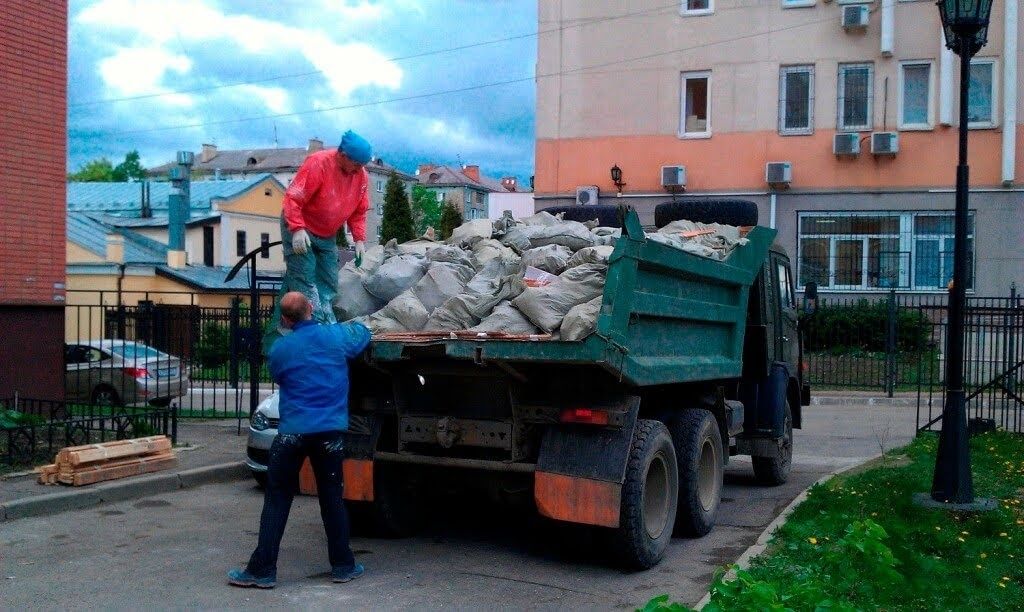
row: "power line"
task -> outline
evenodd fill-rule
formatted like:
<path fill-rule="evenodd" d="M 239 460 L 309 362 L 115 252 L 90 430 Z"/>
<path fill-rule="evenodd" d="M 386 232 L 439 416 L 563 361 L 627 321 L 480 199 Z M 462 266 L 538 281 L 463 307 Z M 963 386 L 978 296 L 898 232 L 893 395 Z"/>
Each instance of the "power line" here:
<path fill-rule="evenodd" d="M 810 21 L 775 29 L 752 33 L 732 38 L 693 45 L 675 49 L 556 72 L 449 89 L 433 92 L 323 108 L 251 117 L 236 118 L 190 124 L 114 132 L 97 132 L 104 135 L 113 136 L 128 135 L 204 127 L 270 119 L 299 116 L 360 108 L 467 92 L 520 83 L 528 81 L 590 71 L 602 68 L 671 55 L 691 50 L 736 42 L 834 21 L 834 16 L 826 19 Z M 896 0 L 886 0 L 886 4 Z"/>
<path fill-rule="evenodd" d="M 507 42 L 537 37 L 543 35 L 631 17 L 656 13 L 679 6 L 679 0 L 671 4 L 650 9 L 590 20 L 576 24 L 563 26 L 548 30 L 544 30 L 446 48 L 432 50 L 404 56 L 389 58 L 385 61 L 398 62 L 465 50 Z M 158 92 L 115 98 L 88 101 L 69 104 L 69 108 L 73 108 L 164 97 L 174 95 L 196 93 L 303 77 L 323 74 L 323 70 L 308 71 L 272 76 L 262 78 L 181 90 Z M 177 39 L 184 49 L 180 34 Z"/>

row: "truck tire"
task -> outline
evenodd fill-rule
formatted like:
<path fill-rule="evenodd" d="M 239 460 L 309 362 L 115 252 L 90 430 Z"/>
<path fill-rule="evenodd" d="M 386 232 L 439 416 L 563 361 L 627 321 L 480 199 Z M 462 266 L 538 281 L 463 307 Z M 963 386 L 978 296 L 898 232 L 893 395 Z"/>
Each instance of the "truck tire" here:
<path fill-rule="evenodd" d="M 620 524 L 613 534 L 611 550 L 614 559 L 631 569 L 647 569 L 660 562 L 671 539 L 677 504 L 679 482 L 675 452 L 669 432 L 663 423 L 653 420 L 638 420 L 633 434 L 620 501 Z"/>
<path fill-rule="evenodd" d="M 723 446 L 719 426 L 712 414 L 706 410 L 694 409 L 685 411 L 671 423 L 671 431 L 676 450 L 680 480 L 679 500 L 675 526 L 675 534 L 699 538 L 709 533 L 715 524 L 720 503 L 724 474 Z"/>
<path fill-rule="evenodd" d="M 564 214 L 563 219 L 567 221 L 587 222 L 598 218 L 599 225 L 605 227 L 622 228 L 619 210 L 619 206 L 613 205 L 569 205 L 548 207 L 542 211 L 553 215 Z"/>
<path fill-rule="evenodd" d="M 357 522 L 367 527 L 370 534 L 384 538 L 401 538 L 413 536 L 419 532 L 424 523 L 424 517 L 419 488 L 408 476 L 407 471 L 400 466 L 389 465 L 383 462 L 374 462 L 374 499 L 371 503 L 361 502 L 349 505 Z"/>
<path fill-rule="evenodd" d="M 788 400 L 785 405 L 782 452 L 778 457 L 751 457 L 755 476 L 759 484 L 770 486 L 777 486 L 785 483 L 788 479 L 792 464 L 793 440 L 793 422 L 791 409 Z"/>
<path fill-rule="evenodd" d="M 661 228 L 676 220 L 686 220 L 705 223 L 717 223 L 738 226 L 748 226 L 757 225 L 758 219 L 758 211 L 755 203 L 747 200 L 733 199 L 707 199 L 703 200 L 688 200 L 662 203 L 655 207 L 655 226 Z"/>

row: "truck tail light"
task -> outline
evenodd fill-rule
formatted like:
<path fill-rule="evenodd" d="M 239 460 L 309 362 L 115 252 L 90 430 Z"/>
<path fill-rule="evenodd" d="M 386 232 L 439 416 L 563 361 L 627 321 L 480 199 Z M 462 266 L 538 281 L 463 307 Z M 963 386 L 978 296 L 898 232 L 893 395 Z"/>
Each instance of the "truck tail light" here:
<path fill-rule="evenodd" d="M 560 421 L 564 423 L 576 423 L 598 425 L 609 425 L 609 414 L 607 410 L 584 408 L 565 408 L 561 414 Z"/>
<path fill-rule="evenodd" d="M 124 372 L 129 376 L 135 378 L 149 378 L 149 371 L 145 368 L 128 367 L 124 368 Z"/>

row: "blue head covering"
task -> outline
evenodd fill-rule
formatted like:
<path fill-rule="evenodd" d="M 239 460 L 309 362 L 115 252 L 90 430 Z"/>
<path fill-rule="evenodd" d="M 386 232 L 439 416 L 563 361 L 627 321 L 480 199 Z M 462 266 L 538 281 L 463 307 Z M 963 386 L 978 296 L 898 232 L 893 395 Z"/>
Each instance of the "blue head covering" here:
<path fill-rule="evenodd" d="M 371 159 L 371 146 L 368 141 L 353 131 L 349 130 L 343 134 L 339 150 L 352 160 L 360 164 L 367 164 Z"/>

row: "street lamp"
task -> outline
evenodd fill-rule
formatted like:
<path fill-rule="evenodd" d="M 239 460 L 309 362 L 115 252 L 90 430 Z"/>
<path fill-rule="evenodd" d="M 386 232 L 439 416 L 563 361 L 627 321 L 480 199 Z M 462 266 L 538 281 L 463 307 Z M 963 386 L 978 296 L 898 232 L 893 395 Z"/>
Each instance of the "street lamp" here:
<path fill-rule="evenodd" d="M 622 180 L 622 170 L 615 164 L 610 170 L 610 174 L 613 183 L 616 187 L 620 196 L 622 192 L 622 188 L 625 184 Z"/>
<path fill-rule="evenodd" d="M 963 382 L 965 297 L 968 272 L 968 255 L 967 251 L 969 174 L 967 162 L 968 132 L 968 96 L 970 77 L 970 60 L 986 43 L 992 0 L 938 0 L 938 5 L 947 47 L 960 57 L 959 155 L 956 177 L 954 267 L 952 288 L 949 295 L 949 315 L 945 377 L 946 389 L 938 451 L 931 493 L 932 500 L 939 503 L 974 504 L 974 497 L 970 461 L 964 386 Z"/>

